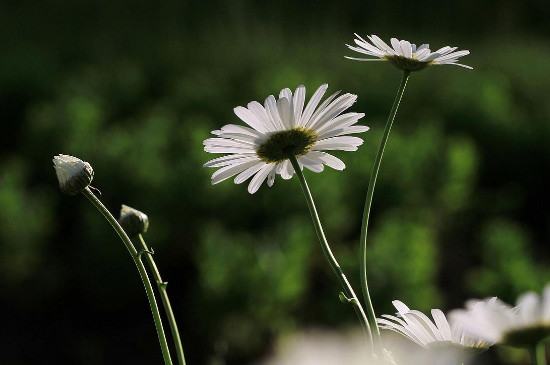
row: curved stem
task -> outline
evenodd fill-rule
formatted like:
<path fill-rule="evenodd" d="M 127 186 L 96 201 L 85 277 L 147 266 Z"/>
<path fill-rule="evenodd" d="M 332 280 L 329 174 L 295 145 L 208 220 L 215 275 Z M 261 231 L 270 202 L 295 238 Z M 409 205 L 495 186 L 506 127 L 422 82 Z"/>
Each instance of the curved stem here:
<path fill-rule="evenodd" d="M 147 297 L 152 313 L 165 365 L 172 365 L 172 362 L 158 307 L 154 294 L 153 288 L 144 265 L 141 259 L 141 253 L 137 251 L 126 233 L 113 216 L 97 197 L 91 191 L 88 186 L 82 193 L 106 219 L 115 231 L 122 241 L 130 254 L 137 268 L 146 291 Z"/>
<path fill-rule="evenodd" d="M 547 365 L 546 352 L 546 345 L 545 341 L 541 341 L 535 346 L 530 350 L 532 362 L 533 365 Z"/>
<path fill-rule="evenodd" d="M 138 239 L 142 248 L 146 254 L 146 260 L 150 270 L 157 285 L 160 295 L 168 320 L 169 325 L 176 349 L 176 354 L 180 365 L 185 365 L 186 363 L 182 344 L 178 328 L 167 291 L 167 282 L 163 282 L 158 268 L 142 235 L 138 234 Z"/>
<path fill-rule="evenodd" d="M 364 299 L 369 321 L 374 330 L 374 333 L 377 343 L 380 338 L 380 333 L 368 287 L 366 262 L 367 258 L 367 233 L 370 214 L 375 186 L 383 155 L 390 133 L 391 129 L 405 89 L 410 72 L 404 71 L 399 88 L 396 95 L 389 115 L 386 124 L 384 132 L 371 172 L 363 214 L 360 242 L 361 254 L 360 259 L 361 285 Z"/>
<path fill-rule="evenodd" d="M 311 216 L 315 229 L 316 233 L 321 244 L 322 250 L 333 271 L 339 280 L 344 290 L 346 295 L 352 303 L 355 310 L 364 328 L 366 328 L 370 343 L 373 344 L 372 332 L 363 308 L 360 303 L 353 289 L 336 259 L 332 252 L 322 227 L 318 213 L 310 190 L 296 157 L 293 156 L 289 159 L 292 165 L 300 182 Z"/>

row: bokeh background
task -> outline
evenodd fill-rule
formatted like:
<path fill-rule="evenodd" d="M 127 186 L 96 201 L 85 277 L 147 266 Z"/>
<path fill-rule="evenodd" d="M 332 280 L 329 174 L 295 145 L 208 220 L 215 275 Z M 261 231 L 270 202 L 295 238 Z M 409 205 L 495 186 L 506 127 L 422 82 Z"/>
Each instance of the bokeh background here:
<path fill-rule="evenodd" d="M 420 309 L 460 307 L 467 298 L 497 295 L 511 303 L 524 290 L 540 290 L 550 279 L 550 102 L 550 48 L 549 7 L 542 1 L 295 1 L 260 2 L 256 1 L 4 1 L 0 4 L 0 260 L 0 363 L 5 364 L 159 364 L 161 357 L 143 289 L 130 258 L 105 221 L 82 196 L 70 197 L 60 194 L 50 158 L 56 153 L 70 153 L 90 162 L 96 171 L 94 185 L 101 190 L 104 203 L 115 213 L 124 202 L 148 213 L 152 224 L 146 236 L 169 287 L 190 364 L 252 364 L 269 355 L 278 337 L 309 328 L 348 329 L 356 324 L 353 312 L 337 300 L 338 286 L 321 254 L 297 180 L 277 180 L 273 188 L 264 187 L 254 196 L 228 181 L 211 187 L 202 142 L 211 130 L 236 120 L 231 108 L 302 83 L 310 90 L 327 81 L 333 91 L 340 89 L 360 95 L 353 110 L 366 113 L 365 123 L 371 127 L 359 152 L 336 154 L 348 163 L 345 172 L 306 173 L 334 250 L 357 290 L 360 217 L 372 162 L 401 74 L 388 64 L 345 61 L 354 32 L 400 37 L 435 47 L 451 44 L 473 51 L 464 61 L 476 70 L 437 66 L 412 76 L 385 157 L 376 195 L 369 244 L 370 285 L 378 313 L 392 313 L 391 300 L 397 297 Z M 490 351 L 487 363 L 499 357 Z"/>

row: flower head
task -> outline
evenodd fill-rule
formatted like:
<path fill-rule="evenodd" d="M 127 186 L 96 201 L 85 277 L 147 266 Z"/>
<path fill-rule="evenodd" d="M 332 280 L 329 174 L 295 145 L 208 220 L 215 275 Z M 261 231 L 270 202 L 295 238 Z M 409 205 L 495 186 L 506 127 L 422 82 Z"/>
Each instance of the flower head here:
<path fill-rule="evenodd" d="M 384 315 L 377 321 L 383 329 L 387 329 L 401 334 L 421 346 L 427 348 L 434 348 L 448 345 L 475 349 L 488 347 L 488 344 L 474 336 L 468 336 L 458 327 L 451 325 L 442 311 L 438 309 L 432 309 L 431 313 L 433 318 L 433 321 L 423 313 L 417 310 L 411 310 L 405 304 L 395 299 L 392 303 L 398 312 L 396 316 L 390 315 Z"/>
<path fill-rule="evenodd" d="M 130 237 L 136 236 L 147 232 L 149 224 L 148 216 L 144 213 L 140 211 L 126 205 L 122 205 L 118 221 L 119 223 Z"/>
<path fill-rule="evenodd" d="M 453 47 L 445 46 L 433 52 L 430 49 L 428 44 L 423 44 L 418 47 L 415 44 L 405 40 L 391 39 L 391 47 L 376 35 L 367 36 L 370 42 L 366 40 L 357 34 L 355 34 L 356 38 L 354 39 L 355 45 L 346 45 L 349 49 L 372 57 L 366 58 L 345 57 L 349 59 L 361 61 L 388 61 L 402 70 L 411 72 L 420 70 L 431 65 L 455 65 L 466 68 L 472 69 L 472 67 L 458 63 L 458 59 L 469 54 L 469 50 L 464 50 L 456 51 L 457 47 Z"/>
<path fill-rule="evenodd" d="M 204 166 L 219 169 L 212 174 L 212 183 L 215 184 L 235 176 L 234 183 L 239 184 L 251 178 L 248 189 L 251 194 L 256 192 L 265 180 L 270 188 L 274 183 L 276 174 L 288 180 L 294 175 L 294 170 L 289 159 L 294 156 L 301 167 L 316 172 L 322 172 L 325 165 L 338 170 L 343 170 L 346 166 L 341 160 L 325 151 L 332 150 L 354 151 L 364 142 L 361 138 L 348 135 L 368 131 L 368 126 L 355 125 L 364 113 L 344 113 L 357 99 L 356 95 L 348 93 L 339 96 L 339 91 L 321 101 L 329 85 L 324 84 L 318 88 L 306 105 L 305 100 L 306 88 L 299 85 L 294 92 L 287 88 L 280 91 L 278 99 L 272 95 L 266 98 L 263 105 L 256 101 L 249 102 L 247 107 L 238 106 L 234 110 L 235 114 L 249 126 L 230 124 L 212 132 L 216 137 L 205 139 L 204 144 L 205 152 L 227 154 L 209 161 Z"/>
<path fill-rule="evenodd" d="M 550 283 L 544 290 L 542 296 L 532 292 L 526 293 L 519 297 L 515 309 L 496 298 L 481 300 L 472 300 L 466 303 L 466 309 L 453 311 L 450 315 L 453 323 L 457 326 L 462 327 L 465 332 L 482 338 L 486 341 L 494 344 L 497 343 L 521 347 L 531 346 L 550 336 Z"/>
<path fill-rule="evenodd" d="M 76 195 L 87 187 L 88 187 L 92 180 L 94 175 L 94 172 L 90 164 L 79 159 L 73 156 L 60 154 L 61 155 L 54 156 L 53 161 L 54 167 L 58 180 L 60 188 L 64 193 L 71 195 Z"/>

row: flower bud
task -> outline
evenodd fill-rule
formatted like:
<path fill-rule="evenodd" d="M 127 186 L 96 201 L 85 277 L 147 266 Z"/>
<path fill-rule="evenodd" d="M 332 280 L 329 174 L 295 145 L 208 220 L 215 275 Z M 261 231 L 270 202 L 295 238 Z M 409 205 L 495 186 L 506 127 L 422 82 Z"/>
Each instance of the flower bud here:
<path fill-rule="evenodd" d="M 118 222 L 130 237 L 133 237 L 147 232 L 149 224 L 148 216 L 142 212 L 128 206 L 122 205 Z"/>
<path fill-rule="evenodd" d="M 61 191 L 70 195 L 76 195 L 89 186 L 94 176 L 94 172 L 90 164 L 73 156 L 61 154 L 53 157 L 53 162 Z"/>

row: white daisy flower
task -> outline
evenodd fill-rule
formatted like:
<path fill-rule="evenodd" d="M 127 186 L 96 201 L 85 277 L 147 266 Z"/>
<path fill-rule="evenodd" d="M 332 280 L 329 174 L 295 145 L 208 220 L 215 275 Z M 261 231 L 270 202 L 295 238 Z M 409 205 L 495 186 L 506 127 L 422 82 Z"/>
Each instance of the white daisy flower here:
<path fill-rule="evenodd" d="M 458 59 L 469 54 L 469 50 L 462 50 L 456 51 L 458 47 L 453 47 L 445 46 L 433 52 L 429 49 L 429 44 L 423 44 L 418 47 L 415 44 L 405 40 L 391 39 L 391 47 L 376 35 L 367 36 L 370 42 L 355 33 L 356 38 L 354 39 L 355 45 L 346 44 L 349 49 L 371 57 L 367 58 L 345 57 L 349 59 L 361 61 L 389 61 L 397 67 L 405 71 L 418 71 L 430 65 L 455 65 L 469 69 L 473 67 L 458 63 Z"/>
<path fill-rule="evenodd" d="M 212 185 L 235 176 L 234 183 L 239 184 L 251 178 L 248 189 L 251 194 L 255 193 L 266 179 L 269 187 L 273 186 L 277 173 L 284 179 L 290 179 L 295 173 L 289 158 L 295 155 L 301 167 L 316 172 L 322 172 L 325 165 L 337 170 L 343 170 L 346 166 L 340 159 L 326 152 L 330 150 L 356 151 L 363 142 L 361 138 L 349 135 L 368 131 L 368 127 L 356 124 L 364 113 L 342 113 L 355 103 L 357 96 L 349 93 L 338 96 L 338 91 L 321 102 L 329 85 L 325 84 L 318 88 L 306 105 L 305 100 L 306 90 L 304 86 L 298 86 L 294 93 L 288 88 L 281 90 L 277 99 L 272 95 L 266 98 L 263 105 L 256 101 L 249 102 L 247 107 L 238 106 L 234 110 L 235 114 L 249 126 L 230 124 L 212 132 L 216 137 L 206 139 L 203 143 L 205 152 L 229 154 L 206 162 L 205 167 L 219 168 L 212 174 Z"/>
<path fill-rule="evenodd" d="M 481 300 L 472 300 L 466 303 L 466 309 L 450 312 L 451 319 L 454 324 L 463 328 L 465 332 L 479 337 L 492 344 L 503 344 L 521 347 L 533 346 L 544 339 L 550 337 L 550 283 L 545 288 L 541 296 L 533 292 L 529 292 L 519 297 L 515 308 L 512 307 L 496 298 Z"/>
<path fill-rule="evenodd" d="M 488 344 L 477 337 L 466 335 L 459 327 L 451 325 L 442 311 L 438 309 L 432 309 L 431 313 L 433 318 L 433 321 L 423 313 L 417 310 L 411 310 L 402 301 L 394 300 L 392 303 L 397 310 L 397 315 L 383 315 L 377 321 L 381 328 L 390 330 L 398 333 L 408 338 L 419 345 L 426 348 L 432 348 L 441 345 L 449 345 L 477 349 L 488 347 Z"/>
<path fill-rule="evenodd" d="M 88 162 L 83 161 L 76 157 L 68 155 L 61 154 L 53 157 L 53 161 L 54 167 L 58 180 L 60 188 L 63 192 L 72 195 L 76 195 L 87 187 L 91 182 L 94 176 L 94 172 L 91 166 Z"/>

